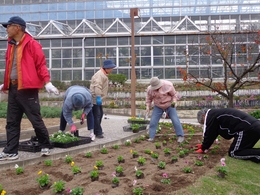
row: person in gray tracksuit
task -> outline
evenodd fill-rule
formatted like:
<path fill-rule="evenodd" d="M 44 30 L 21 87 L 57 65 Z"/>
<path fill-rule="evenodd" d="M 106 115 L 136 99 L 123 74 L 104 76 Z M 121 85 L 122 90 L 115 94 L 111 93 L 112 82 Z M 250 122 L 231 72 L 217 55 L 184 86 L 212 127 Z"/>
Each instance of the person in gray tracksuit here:
<path fill-rule="evenodd" d="M 207 152 L 207 151 L 213 143 L 217 137 L 219 135 L 225 139 L 229 140 L 233 138 L 233 142 L 231 144 L 228 152 L 229 156 L 237 159 L 250 160 L 257 163 L 260 163 L 260 148 L 253 148 L 260 138 L 260 121 L 248 114 L 242 111 L 236 109 L 230 108 L 222 108 L 220 109 L 203 109 L 198 112 L 197 117 L 199 123 L 204 125 L 203 134 L 204 138 L 202 144 L 198 146 L 198 150 L 195 152 L 202 153 Z"/>

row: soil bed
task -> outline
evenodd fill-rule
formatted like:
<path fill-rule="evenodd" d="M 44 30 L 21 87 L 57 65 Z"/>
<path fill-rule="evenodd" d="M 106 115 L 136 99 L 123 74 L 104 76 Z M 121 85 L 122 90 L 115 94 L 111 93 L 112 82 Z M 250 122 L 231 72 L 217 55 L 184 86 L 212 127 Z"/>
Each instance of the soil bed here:
<path fill-rule="evenodd" d="M 220 159 L 226 155 L 229 147 L 229 141 L 221 139 L 218 145 L 219 149 L 213 153 L 209 152 L 207 158 L 203 158 L 204 155 L 195 153 L 194 148 L 202 139 L 202 128 L 196 127 L 195 133 L 190 126 L 184 126 L 186 142 L 181 146 L 178 145 L 174 134 L 172 134 L 172 127 L 165 126 L 161 126 L 160 136 L 156 137 L 154 142 L 149 142 L 140 138 L 139 143 L 135 140 L 131 140 L 132 144 L 130 146 L 120 145 L 118 149 L 108 148 L 108 154 L 103 154 L 99 151 L 92 151 L 92 158 L 86 158 L 84 153 L 72 156 L 75 165 L 81 167 L 81 174 L 75 176 L 69 163 L 64 162 L 65 157 L 57 160 L 53 161 L 52 166 L 47 166 L 42 162 L 37 164 L 24 167 L 24 173 L 16 176 L 15 168 L 1 171 L 1 183 L 7 194 L 24 195 L 47 195 L 54 194 L 51 188 L 44 190 L 40 189 L 38 184 L 35 179 L 39 177 L 37 173 L 41 170 L 45 173 L 49 174 L 52 184 L 56 181 L 63 180 L 66 182 L 65 187 L 70 189 L 81 186 L 85 189 L 84 194 L 89 195 L 117 195 L 121 194 L 131 195 L 134 188 L 139 187 L 144 188 L 144 195 L 164 195 L 173 192 L 191 185 L 200 177 L 204 175 L 209 171 L 213 169 L 217 173 L 215 166 L 220 164 Z M 89 173 L 94 170 L 94 167 L 97 160 L 102 160 L 104 164 L 104 168 L 99 171 L 99 180 L 92 182 Z M 123 176 L 119 177 L 120 182 L 118 187 L 112 187 L 112 180 L 115 169 L 119 165 L 123 167 Z M 130 151 L 137 151 L 140 156 L 145 157 L 146 161 L 143 166 L 139 166 L 137 162 L 138 158 L 134 158 Z M 174 163 L 171 162 L 171 157 L 178 156 L 178 152 L 182 149 L 186 149 L 190 152 L 183 158 L 178 157 L 178 161 Z M 136 169 L 140 169 L 144 174 L 144 178 L 138 180 L 135 175 Z M 161 181 L 165 172 L 168 176 L 169 181 L 170 179 L 170 184 L 163 184 Z M 150 150 L 154 153 L 158 153 L 158 159 L 152 158 L 151 154 L 147 154 L 144 150 Z M 159 169 L 157 164 L 161 161 L 166 162 L 165 169 Z M 171 152 L 171 156 L 164 156 L 164 148 L 169 148 Z M 198 166 L 194 164 L 200 157 L 203 162 L 203 166 Z M 123 156 L 125 162 L 119 164 L 117 160 L 118 156 Z M 182 170 L 187 167 L 191 167 L 192 173 L 186 173 Z M 161 144 L 161 149 L 156 149 L 155 142 L 160 142 Z M 167 146 L 162 145 L 163 140 L 167 140 Z M 190 136 L 191 132 L 195 135 Z M 218 144 L 214 143 L 213 147 Z"/>

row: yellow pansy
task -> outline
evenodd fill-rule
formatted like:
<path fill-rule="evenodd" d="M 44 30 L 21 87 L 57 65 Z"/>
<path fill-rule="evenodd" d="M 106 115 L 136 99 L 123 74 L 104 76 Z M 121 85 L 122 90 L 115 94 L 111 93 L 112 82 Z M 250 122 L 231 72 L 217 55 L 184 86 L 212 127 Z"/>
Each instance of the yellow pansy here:
<path fill-rule="evenodd" d="M 6 191 L 4 190 L 2 190 L 1 195 L 5 195 L 6 193 Z"/>
<path fill-rule="evenodd" d="M 99 168 L 97 166 L 93 166 L 95 167 L 93 168 L 97 170 Z"/>
<path fill-rule="evenodd" d="M 130 153 L 132 153 L 132 149 L 131 148 Z"/>
<path fill-rule="evenodd" d="M 41 169 L 38 173 L 39 176 L 42 172 Z"/>
<path fill-rule="evenodd" d="M 71 165 L 71 166 L 75 166 L 73 165 L 75 164 L 72 160 Z"/>

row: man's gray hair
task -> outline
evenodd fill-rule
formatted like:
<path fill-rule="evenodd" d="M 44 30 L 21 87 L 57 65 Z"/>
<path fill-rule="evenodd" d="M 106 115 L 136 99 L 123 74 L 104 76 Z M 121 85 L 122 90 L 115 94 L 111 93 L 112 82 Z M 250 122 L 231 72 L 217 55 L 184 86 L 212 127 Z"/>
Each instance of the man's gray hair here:
<path fill-rule="evenodd" d="M 208 110 L 208 108 L 204 108 L 202 109 L 199 111 L 198 111 L 197 115 L 197 119 L 200 124 L 203 124 L 204 118 Z"/>

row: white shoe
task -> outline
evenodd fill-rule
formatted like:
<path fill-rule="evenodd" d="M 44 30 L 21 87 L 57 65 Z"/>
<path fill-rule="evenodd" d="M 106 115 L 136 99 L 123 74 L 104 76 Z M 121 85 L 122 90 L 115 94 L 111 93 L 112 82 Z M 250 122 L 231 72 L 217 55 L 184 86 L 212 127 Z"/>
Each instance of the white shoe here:
<path fill-rule="evenodd" d="M 177 141 L 178 143 L 182 143 L 184 141 L 184 137 L 182 136 L 178 136 L 178 140 Z"/>
<path fill-rule="evenodd" d="M 146 141 L 153 142 L 155 140 L 152 138 L 150 138 Z"/>
<path fill-rule="evenodd" d="M 6 153 L 2 152 L 0 155 L 0 161 L 7 160 L 15 160 L 19 158 L 19 157 L 18 153 L 12 153 L 14 154 Z"/>
<path fill-rule="evenodd" d="M 95 139 L 95 134 L 93 133 L 92 132 L 89 136 L 93 142 Z"/>
<path fill-rule="evenodd" d="M 41 156 L 49 156 L 50 154 L 50 149 L 48 148 L 42 148 L 41 151 Z"/>

